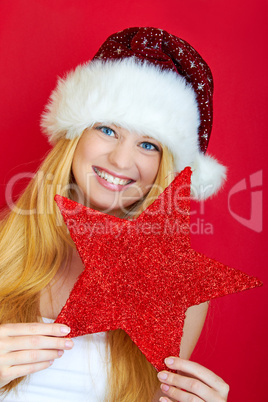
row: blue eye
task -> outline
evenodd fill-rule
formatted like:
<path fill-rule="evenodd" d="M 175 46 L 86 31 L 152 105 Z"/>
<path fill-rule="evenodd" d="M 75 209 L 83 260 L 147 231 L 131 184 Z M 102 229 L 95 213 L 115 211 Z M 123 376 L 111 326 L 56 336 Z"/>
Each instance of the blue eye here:
<path fill-rule="evenodd" d="M 159 151 L 159 148 L 155 145 L 149 142 L 143 142 L 142 144 L 141 142 L 141 146 L 143 149 L 150 150 L 155 150 Z"/>
<path fill-rule="evenodd" d="M 96 129 L 100 130 L 102 132 L 106 135 L 110 136 L 114 136 L 115 134 L 114 130 L 111 129 L 111 128 L 104 126 L 100 126 L 102 127 L 96 127 Z"/>

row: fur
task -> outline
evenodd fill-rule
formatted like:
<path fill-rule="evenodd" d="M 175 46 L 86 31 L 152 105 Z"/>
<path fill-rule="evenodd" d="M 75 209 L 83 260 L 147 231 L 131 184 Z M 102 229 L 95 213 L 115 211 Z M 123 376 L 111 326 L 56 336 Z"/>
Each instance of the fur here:
<path fill-rule="evenodd" d="M 211 156 L 200 153 L 196 156 L 196 158 L 192 168 L 193 171 L 191 183 L 191 193 L 193 197 L 200 200 L 205 199 L 217 193 L 224 183 L 226 179 L 226 175 L 227 171 L 226 167 L 219 163 L 216 159 Z"/>
<path fill-rule="evenodd" d="M 176 170 L 180 171 L 190 165 L 194 170 L 194 186 L 200 190 L 204 177 L 208 173 L 208 179 L 213 188 L 212 194 L 219 188 L 225 174 L 221 165 L 217 166 L 217 162 L 213 159 L 213 168 L 210 157 L 208 161 L 209 168 L 205 168 L 207 157 L 200 154 L 198 142 L 199 112 L 195 93 L 191 85 L 186 83 L 184 78 L 172 71 L 164 70 L 147 62 L 141 62 L 133 57 L 115 61 L 104 61 L 96 60 L 78 67 L 64 78 L 59 80 L 56 88 L 52 93 L 41 120 L 41 126 L 48 136 L 51 143 L 55 143 L 59 138 L 64 137 L 71 139 L 81 135 L 85 129 L 92 126 L 97 122 L 104 124 L 114 124 L 139 133 L 151 136 L 167 146 L 174 156 Z M 208 189 L 202 194 L 198 193 L 198 198 L 204 198 L 212 192 Z"/>

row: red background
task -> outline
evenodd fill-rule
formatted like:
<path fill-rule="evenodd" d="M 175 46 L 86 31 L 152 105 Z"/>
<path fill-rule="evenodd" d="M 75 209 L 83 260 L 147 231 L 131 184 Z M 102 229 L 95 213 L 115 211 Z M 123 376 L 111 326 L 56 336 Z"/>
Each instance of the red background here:
<path fill-rule="evenodd" d="M 152 26 L 162 28 L 189 41 L 201 53 L 212 69 L 215 81 L 214 114 L 214 125 L 209 150 L 229 168 L 228 182 L 218 196 L 206 202 L 203 212 L 198 204 L 193 204 L 193 210 L 199 210 L 198 215 L 193 216 L 193 221 L 213 225 L 213 235 L 198 233 L 192 241 L 195 248 L 224 263 L 263 279 L 264 287 L 225 297 L 211 303 L 211 310 L 204 330 L 192 359 L 210 368 L 231 385 L 229 402 L 267 401 L 266 380 L 267 339 L 266 290 L 268 280 L 266 271 L 267 247 L 265 240 L 265 212 L 262 218 L 264 229 L 259 233 L 244 226 L 232 217 L 228 209 L 228 195 L 233 186 L 241 180 L 258 171 L 263 170 L 263 184 L 258 189 L 266 197 L 266 157 L 267 137 L 265 106 L 267 106 L 267 44 L 268 8 L 266 0 L 257 0 L 253 2 L 239 0 L 227 1 L 193 0 L 189 1 L 173 0 L 159 1 L 100 0 L 95 2 L 84 0 L 12 0 L 2 0 L 0 4 L 0 132 L 1 137 L 0 172 L 0 206 L 5 205 L 5 186 L 16 173 L 34 171 L 49 148 L 46 138 L 40 133 L 39 124 L 40 115 L 51 91 L 55 85 L 57 76 L 91 58 L 108 35 L 130 26 Z M 244 191 L 233 196 L 231 204 L 232 210 L 239 215 L 248 219 L 250 215 L 250 191 Z M 25 183 L 21 182 L 15 189 L 17 193 Z"/>

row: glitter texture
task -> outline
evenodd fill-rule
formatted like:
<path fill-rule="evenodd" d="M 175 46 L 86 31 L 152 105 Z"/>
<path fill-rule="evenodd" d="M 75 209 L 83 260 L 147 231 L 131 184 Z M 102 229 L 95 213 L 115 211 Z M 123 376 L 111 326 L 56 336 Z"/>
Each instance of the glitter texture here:
<path fill-rule="evenodd" d="M 146 357 L 158 371 L 165 369 L 164 359 L 171 355 L 179 356 L 180 346 L 186 310 L 191 306 L 199 304 L 208 300 L 261 285 L 261 281 L 238 270 L 228 267 L 193 250 L 190 243 L 190 191 L 191 169 L 186 167 L 156 200 L 136 219 L 131 221 L 113 217 L 91 209 L 58 195 L 55 198 L 85 266 L 56 322 L 71 326 L 71 332 L 68 336 L 72 337 L 121 328 L 128 334 Z"/>

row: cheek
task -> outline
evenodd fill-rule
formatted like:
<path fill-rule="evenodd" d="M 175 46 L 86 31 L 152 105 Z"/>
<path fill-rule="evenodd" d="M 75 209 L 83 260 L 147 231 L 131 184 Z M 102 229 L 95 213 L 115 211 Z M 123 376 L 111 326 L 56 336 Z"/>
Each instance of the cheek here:
<path fill-rule="evenodd" d="M 142 173 L 143 179 L 143 181 L 149 184 L 153 184 L 155 180 L 159 169 L 160 163 L 160 155 L 158 158 L 154 158 L 153 160 L 146 161 L 146 163 L 143 163 L 142 165 L 142 169 L 143 175 Z"/>
<path fill-rule="evenodd" d="M 93 158 L 98 154 L 98 150 L 99 148 L 90 138 L 86 138 L 82 137 L 81 138 L 75 151 L 72 166 L 74 176 L 76 172 L 78 174 L 80 170 L 84 171 L 89 169 L 91 165 Z"/>
<path fill-rule="evenodd" d="M 85 141 L 81 141 L 83 142 L 79 142 L 78 146 L 74 155 L 74 162 L 76 163 L 90 161 L 91 157 L 91 153 L 92 147 L 90 147 L 90 145 L 85 143 Z"/>
<path fill-rule="evenodd" d="M 78 186 L 84 190 L 85 185 L 88 178 L 88 174 L 90 174 L 90 164 L 88 163 L 88 159 L 84 149 L 82 153 L 81 154 L 78 149 L 78 152 L 74 154 L 74 156 L 72 164 L 72 171 L 75 182 Z"/>

